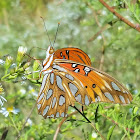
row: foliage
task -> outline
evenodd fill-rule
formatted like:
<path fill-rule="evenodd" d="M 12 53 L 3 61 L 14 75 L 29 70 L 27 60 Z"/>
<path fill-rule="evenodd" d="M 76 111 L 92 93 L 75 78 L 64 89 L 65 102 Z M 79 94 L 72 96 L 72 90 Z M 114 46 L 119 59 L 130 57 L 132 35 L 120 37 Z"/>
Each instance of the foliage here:
<path fill-rule="evenodd" d="M 98 1 L 89 0 L 65 1 L 56 1 L 36 0 L 32 1 L 24 0 L 15 0 L 11 1 L 0 0 L 0 31 L 0 66 L 1 72 L 0 74 L 2 87 L 4 90 L 4 94 L 1 94 L 3 90 L 0 90 L 0 100 L 1 102 L 1 97 L 6 98 L 7 102 L 4 101 L 4 106 L 0 108 L 0 109 L 4 108 L 8 113 L 7 117 L 0 112 L 0 136 L 5 132 L 3 131 L 8 130 L 8 134 L 6 138 L 11 140 L 17 138 L 18 134 L 21 133 L 20 140 L 29 139 L 53 139 L 56 130 L 62 119 L 48 119 L 44 120 L 37 112 L 36 107 L 32 112 L 23 130 L 24 123 L 30 112 L 36 102 L 37 95 L 40 87 L 41 79 L 39 79 L 39 73 L 31 73 L 41 69 L 37 59 L 45 59 L 45 51 L 49 44 L 49 42 L 44 29 L 42 19 L 41 21 L 40 16 L 44 17 L 47 29 L 51 40 L 55 40 L 54 39 L 58 21 L 61 23 L 55 45 L 55 49 L 72 46 L 80 48 L 90 56 L 94 67 L 99 68 L 102 64 L 102 70 L 112 75 L 127 86 L 133 95 L 133 102 L 127 106 L 108 104 L 106 103 L 92 104 L 85 109 L 85 114 L 90 121 L 95 122 L 96 127 L 103 136 L 107 139 L 113 139 L 120 140 L 131 139 L 136 140 L 140 139 L 140 90 L 139 86 L 140 80 L 140 48 L 140 36 L 139 32 L 120 21 Z M 70 117 L 64 122 L 58 135 L 57 139 L 63 139 L 88 140 L 101 139 L 100 137 L 93 128 L 80 114 L 76 113 Z M 109 5 L 115 8 L 116 11 L 133 23 L 139 26 L 140 22 L 140 1 L 117 0 L 111 1 L 105 0 Z M 87 41 L 96 35 L 100 30 L 101 32 L 92 41 Z M 69 110 L 69 114 L 75 110 L 71 108 Z"/>

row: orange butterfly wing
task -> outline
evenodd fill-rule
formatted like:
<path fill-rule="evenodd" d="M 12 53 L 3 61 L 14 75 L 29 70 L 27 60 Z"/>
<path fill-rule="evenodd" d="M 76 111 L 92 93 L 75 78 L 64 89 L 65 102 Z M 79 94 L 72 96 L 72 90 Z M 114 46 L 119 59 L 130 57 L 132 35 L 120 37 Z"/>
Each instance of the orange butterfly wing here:
<path fill-rule="evenodd" d="M 104 102 L 110 102 L 115 103 L 128 104 L 132 100 L 132 96 L 130 92 L 121 84 L 115 79 L 107 74 L 98 70 L 94 68 L 83 64 L 72 62 L 73 61 L 56 60 L 55 63 L 61 67 L 67 70 L 69 74 L 75 78 L 75 79 L 79 79 L 83 86 L 79 87 L 87 90 L 85 94 L 90 97 L 89 100 L 89 102 L 87 98 L 87 100 L 89 103 L 86 103 L 86 101 L 85 97 L 87 96 L 83 97 L 82 104 L 87 104 L 87 106 L 90 102 L 90 101 L 95 102 L 99 101 Z M 76 97 L 79 93 L 76 93 L 75 96 Z M 81 93 L 81 97 L 83 94 L 85 93 Z"/>
<path fill-rule="evenodd" d="M 91 66 L 89 65 L 91 65 L 91 61 L 89 57 L 86 53 L 81 50 L 77 48 L 61 48 L 63 49 L 59 49 L 55 51 L 54 56 L 54 60 L 57 59 L 65 59 L 70 60 L 84 64 Z"/>
<path fill-rule="evenodd" d="M 105 102 L 127 104 L 131 102 L 132 98 L 132 96 L 130 92 L 116 80 L 107 74 L 103 72 L 97 70 L 92 67 L 80 63 L 76 63 L 73 61 L 67 60 L 63 60 L 59 59 L 54 61 L 54 65 L 52 66 L 53 70 L 53 72 L 49 74 L 46 74 L 43 79 L 42 84 L 39 95 L 37 101 L 38 110 L 39 112 L 44 118 L 49 117 L 49 118 L 64 117 L 67 115 L 68 106 L 70 105 L 74 106 L 76 101 L 83 105 L 88 105 L 93 102 L 100 102 L 98 101 Z"/>

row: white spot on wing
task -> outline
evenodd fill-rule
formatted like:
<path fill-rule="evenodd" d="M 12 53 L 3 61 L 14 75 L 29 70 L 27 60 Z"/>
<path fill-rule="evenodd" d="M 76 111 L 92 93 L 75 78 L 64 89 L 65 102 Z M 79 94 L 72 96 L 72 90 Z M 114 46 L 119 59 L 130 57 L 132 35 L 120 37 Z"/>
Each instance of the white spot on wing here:
<path fill-rule="evenodd" d="M 89 75 L 87 74 L 91 71 L 89 67 L 85 67 L 84 70 L 86 75 Z"/>
<path fill-rule="evenodd" d="M 114 98 L 112 96 L 109 92 L 105 92 L 104 94 L 110 101 L 114 101 Z"/>
<path fill-rule="evenodd" d="M 73 68 L 77 67 L 77 64 L 73 63 L 72 65 L 72 69 Z"/>
<path fill-rule="evenodd" d="M 71 92 L 73 95 L 74 97 L 75 95 L 78 90 L 78 89 L 74 84 L 70 83 L 69 82 L 69 87 Z"/>
<path fill-rule="evenodd" d="M 52 108 L 54 108 L 56 101 L 56 97 L 54 97 L 53 100 L 52 104 Z"/>
<path fill-rule="evenodd" d="M 62 91 L 66 91 L 65 90 L 62 84 L 62 78 L 61 77 L 57 75 L 56 78 L 57 85 Z"/>
<path fill-rule="evenodd" d="M 114 90 L 121 91 L 120 88 L 115 84 L 117 83 L 111 82 L 111 84 Z"/>
<path fill-rule="evenodd" d="M 54 82 L 54 73 L 51 73 L 50 76 L 50 81 L 52 85 Z"/>
<path fill-rule="evenodd" d="M 73 71 L 77 73 L 81 70 L 77 68 L 78 69 L 76 69 Z"/>
<path fill-rule="evenodd" d="M 44 115 L 48 112 L 49 106 L 46 106 L 43 112 L 43 116 L 46 116 Z"/>
<path fill-rule="evenodd" d="M 66 74 L 65 77 L 68 78 L 68 79 L 73 81 L 74 79 L 74 77 L 69 74 Z"/>
<path fill-rule="evenodd" d="M 65 97 L 61 95 L 59 99 L 59 105 L 62 106 L 65 102 Z"/>
<path fill-rule="evenodd" d="M 89 100 L 87 95 L 85 95 L 85 105 L 89 105 Z"/>
<path fill-rule="evenodd" d="M 37 102 L 40 102 L 42 99 L 44 95 L 44 93 L 42 93 L 39 98 Z"/>
<path fill-rule="evenodd" d="M 119 95 L 120 100 L 124 103 L 125 103 L 125 100 L 123 96 Z"/>
<path fill-rule="evenodd" d="M 51 89 L 49 89 L 47 95 L 46 99 L 48 100 L 51 96 L 53 94 L 53 90 Z"/>

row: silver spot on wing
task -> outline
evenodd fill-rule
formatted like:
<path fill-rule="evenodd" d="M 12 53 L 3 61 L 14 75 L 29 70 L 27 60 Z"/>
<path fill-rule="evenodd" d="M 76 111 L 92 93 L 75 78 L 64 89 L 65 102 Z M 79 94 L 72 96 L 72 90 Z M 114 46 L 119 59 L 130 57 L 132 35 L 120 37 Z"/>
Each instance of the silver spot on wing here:
<path fill-rule="evenodd" d="M 57 112 L 56 115 L 57 119 L 59 116 L 59 112 Z"/>
<path fill-rule="evenodd" d="M 53 94 L 53 90 L 51 89 L 49 89 L 47 95 L 46 99 L 48 100 L 52 95 Z"/>
<path fill-rule="evenodd" d="M 45 75 L 44 75 L 42 83 L 39 94 L 40 95 L 45 86 L 47 77 L 48 77 L 48 74 L 47 74 Z"/>
<path fill-rule="evenodd" d="M 54 97 L 52 103 L 52 108 L 54 108 L 56 101 L 56 97 Z"/>
<path fill-rule="evenodd" d="M 124 97 L 120 95 L 119 96 L 119 97 L 122 103 L 126 103 Z"/>
<path fill-rule="evenodd" d="M 43 116 L 45 116 L 49 109 L 49 106 L 46 106 L 43 112 Z"/>
<path fill-rule="evenodd" d="M 87 95 L 85 95 L 85 105 L 89 105 L 89 103 L 90 103 Z"/>
<path fill-rule="evenodd" d="M 39 110 L 41 106 L 41 104 L 37 104 L 37 109 Z"/>
<path fill-rule="evenodd" d="M 75 95 L 78 90 L 78 89 L 74 84 L 70 83 L 69 82 L 69 87 L 71 92 L 73 95 L 74 97 Z"/>
<path fill-rule="evenodd" d="M 65 77 L 72 81 L 74 80 L 74 77 L 69 74 L 66 74 Z"/>
<path fill-rule="evenodd" d="M 57 85 L 61 90 L 65 92 L 65 90 L 62 84 L 62 78 L 61 77 L 57 75 L 56 78 Z"/>
<path fill-rule="evenodd" d="M 75 98 L 77 101 L 81 103 L 81 94 L 78 94 Z"/>
<path fill-rule="evenodd" d="M 58 65 L 53 65 L 53 69 L 56 69 L 60 71 L 67 72 L 66 69 L 63 68 Z"/>
<path fill-rule="evenodd" d="M 62 94 L 59 99 L 59 105 L 62 106 L 65 102 L 65 98 Z"/>
<path fill-rule="evenodd" d="M 44 95 L 44 93 L 42 93 L 39 98 L 37 102 L 40 102 L 42 99 Z"/>
<path fill-rule="evenodd" d="M 61 117 L 64 117 L 64 112 L 62 112 L 61 115 Z"/>
<path fill-rule="evenodd" d="M 104 94 L 110 101 L 114 101 L 114 98 L 112 96 L 109 92 L 105 92 Z"/>
<path fill-rule="evenodd" d="M 50 76 L 50 83 L 53 84 L 54 82 L 54 73 L 51 73 Z"/>
<path fill-rule="evenodd" d="M 116 83 L 112 82 L 111 83 L 111 84 L 114 90 L 119 91 L 121 91 L 119 87 L 118 87 Z"/>
<path fill-rule="evenodd" d="M 49 117 L 54 118 L 54 114 L 53 114 Z"/>

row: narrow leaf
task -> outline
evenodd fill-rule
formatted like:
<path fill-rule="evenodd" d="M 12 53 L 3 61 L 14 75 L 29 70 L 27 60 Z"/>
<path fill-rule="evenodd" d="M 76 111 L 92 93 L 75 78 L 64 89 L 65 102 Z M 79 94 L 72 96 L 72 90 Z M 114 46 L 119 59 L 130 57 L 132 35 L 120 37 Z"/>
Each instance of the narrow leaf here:
<path fill-rule="evenodd" d="M 110 140 L 114 129 L 116 125 L 112 126 L 109 130 L 109 131 L 107 135 L 107 140 Z"/>

